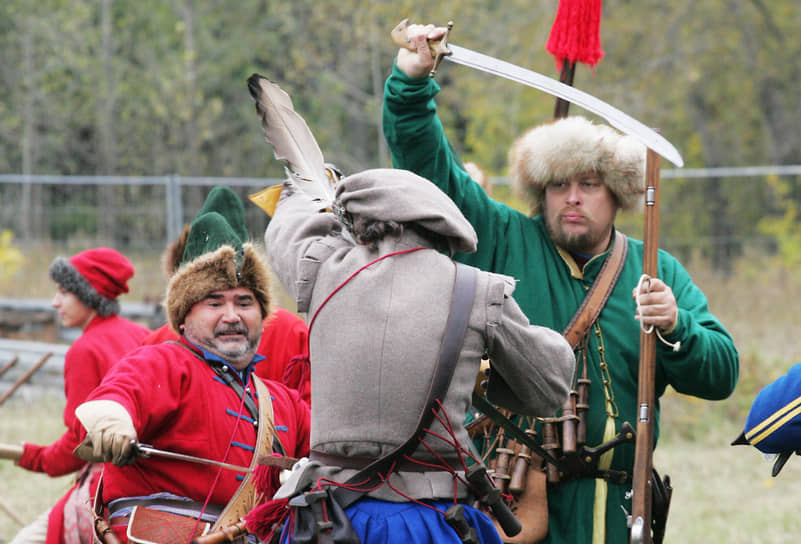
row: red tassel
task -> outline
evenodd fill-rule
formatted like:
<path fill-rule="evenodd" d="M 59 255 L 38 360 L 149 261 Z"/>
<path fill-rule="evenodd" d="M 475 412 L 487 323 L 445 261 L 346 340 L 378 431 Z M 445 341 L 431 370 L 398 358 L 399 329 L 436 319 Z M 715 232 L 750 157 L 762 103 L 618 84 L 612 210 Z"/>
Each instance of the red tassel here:
<path fill-rule="evenodd" d="M 280 486 L 279 476 L 281 468 L 277 466 L 261 465 L 257 465 L 254 470 L 253 475 L 253 482 L 255 490 L 264 497 L 272 497 Z M 276 457 L 278 454 L 273 453 Z"/>
<path fill-rule="evenodd" d="M 285 366 L 282 377 L 283 383 L 287 386 L 294 389 L 300 390 L 300 385 L 308 381 L 310 374 L 310 363 L 308 355 L 296 355 L 290 359 L 290 362 Z"/>
<path fill-rule="evenodd" d="M 557 12 L 546 47 L 547 51 L 554 55 L 558 71 L 562 70 L 565 61 L 570 63 L 581 62 L 593 67 L 601 60 L 604 54 L 601 48 L 600 37 L 601 0 L 559 0 Z"/>
<path fill-rule="evenodd" d="M 257 506 L 244 516 L 245 525 L 250 533 L 255 535 L 262 541 L 269 541 L 270 537 L 276 532 L 280 532 L 282 526 L 289 513 L 288 505 L 289 499 L 285 498 L 268 501 Z"/>

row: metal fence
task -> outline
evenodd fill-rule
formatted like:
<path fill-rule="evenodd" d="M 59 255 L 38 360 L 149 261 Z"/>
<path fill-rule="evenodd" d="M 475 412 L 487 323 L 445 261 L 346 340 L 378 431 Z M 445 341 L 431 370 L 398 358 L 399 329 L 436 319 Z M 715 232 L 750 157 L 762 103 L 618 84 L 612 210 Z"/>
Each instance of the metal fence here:
<path fill-rule="evenodd" d="M 241 178 L 162 176 L 75 176 L 0 174 L 0 230 L 12 229 L 16 242 L 25 245 L 72 242 L 76 245 L 110 245 L 124 250 L 161 249 L 176 237 L 185 223 L 193 217 L 202 205 L 210 186 L 229 185 L 245 200 L 249 194 L 283 181 L 276 178 Z M 801 165 L 768 166 L 692 169 L 663 169 L 659 175 L 664 179 L 707 180 L 757 178 L 759 183 L 766 183 L 770 176 L 801 176 Z M 268 217 L 255 206 L 245 205 L 248 231 L 257 236 L 265 230 Z M 667 249 L 678 249 L 677 244 L 688 245 L 688 240 L 674 242 L 667 239 Z M 493 177 L 493 185 L 508 185 L 505 177 Z M 756 235 L 745 243 L 761 244 L 761 239 Z M 723 240 L 710 243 L 728 243 Z"/>
<path fill-rule="evenodd" d="M 0 229 L 11 229 L 19 242 L 36 244 L 46 241 L 61 242 L 70 239 L 77 239 L 97 245 L 110 245 L 126 249 L 145 249 L 160 248 L 177 236 L 186 221 L 193 217 L 202 205 L 209 187 L 217 185 L 229 185 L 244 199 L 250 194 L 269 186 L 281 183 L 281 178 L 237 178 L 162 176 L 71 176 L 0 174 Z M 251 232 L 263 232 L 267 219 L 266 215 L 254 206 L 246 206 L 246 222 Z"/>

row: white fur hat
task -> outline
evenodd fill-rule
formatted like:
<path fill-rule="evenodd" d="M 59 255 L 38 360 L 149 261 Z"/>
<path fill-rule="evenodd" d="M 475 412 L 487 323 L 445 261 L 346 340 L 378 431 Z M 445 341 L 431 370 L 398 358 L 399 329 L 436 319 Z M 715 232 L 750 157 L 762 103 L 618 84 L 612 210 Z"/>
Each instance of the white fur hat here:
<path fill-rule="evenodd" d="M 597 173 L 613 193 L 622 209 L 633 209 L 638 206 L 645 189 L 644 174 L 646 147 L 633 137 L 622 134 L 608 126 L 595 124 L 582 116 L 571 116 L 534 127 L 518 138 L 509 152 L 510 175 L 513 188 L 531 204 L 533 213 L 538 214 L 542 212 L 545 187 L 550 181 L 567 179 L 576 174 L 593 171 Z"/>

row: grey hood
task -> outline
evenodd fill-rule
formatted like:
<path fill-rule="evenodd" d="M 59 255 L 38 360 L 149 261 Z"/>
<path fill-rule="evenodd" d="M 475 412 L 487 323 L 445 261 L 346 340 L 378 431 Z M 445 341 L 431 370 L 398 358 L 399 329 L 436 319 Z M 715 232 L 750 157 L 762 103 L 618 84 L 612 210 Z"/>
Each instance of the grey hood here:
<path fill-rule="evenodd" d="M 473 253 L 477 246 L 477 236 L 472 226 L 449 197 L 431 182 L 409 171 L 397 169 L 371 169 L 344 178 L 337 184 L 335 205 L 339 206 L 352 215 L 379 221 L 394 221 L 398 223 L 414 223 L 427 230 L 444 237 L 448 240 L 451 252 Z"/>

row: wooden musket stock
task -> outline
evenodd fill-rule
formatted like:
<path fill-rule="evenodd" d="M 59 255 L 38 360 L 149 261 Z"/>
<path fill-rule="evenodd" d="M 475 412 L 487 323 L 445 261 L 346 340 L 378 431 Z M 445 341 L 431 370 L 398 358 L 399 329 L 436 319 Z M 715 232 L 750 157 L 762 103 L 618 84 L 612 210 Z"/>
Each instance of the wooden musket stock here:
<path fill-rule="evenodd" d="M 651 503 L 652 497 L 651 480 L 653 464 L 653 447 L 655 408 L 654 380 L 655 376 L 655 334 L 640 332 L 640 355 L 638 385 L 638 410 L 636 432 L 635 459 L 633 472 L 631 526 L 631 544 L 651 544 Z M 659 206 L 659 155 L 648 148 L 646 166 L 646 184 L 643 262 L 643 274 L 655 279 L 658 272 L 657 263 Z"/>

